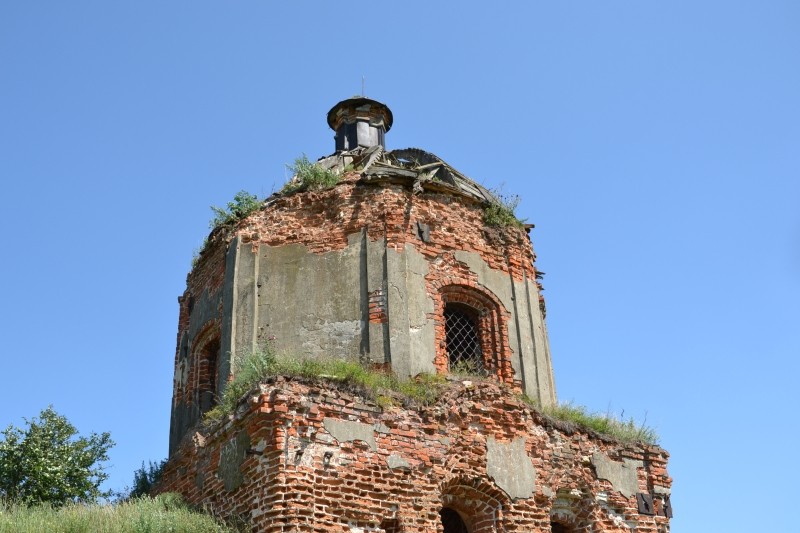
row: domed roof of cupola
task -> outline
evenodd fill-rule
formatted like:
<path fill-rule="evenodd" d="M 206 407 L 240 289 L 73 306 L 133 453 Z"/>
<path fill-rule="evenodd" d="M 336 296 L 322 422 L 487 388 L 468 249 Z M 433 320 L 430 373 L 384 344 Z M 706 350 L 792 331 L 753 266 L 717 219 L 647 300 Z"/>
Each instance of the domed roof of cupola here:
<path fill-rule="evenodd" d="M 318 161 L 317 165 L 340 174 L 351 169 L 360 172 L 364 181 L 378 181 L 387 180 L 413 183 L 415 190 L 430 189 L 440 189 L 470 197 L 480 202 L 497 202 L 497 198 L 488 190 L 458 171 L 434 154 L 418 148 L 410 148 L 387 151 L 385 145 L 385 134 L 392 128 L 393 114 L 387 105 L 375 100 L 361 96 L 356 96 L 339 102 L 331 108 L 327 115 L 327 123 L 335 132 L 335 153 Z"/>

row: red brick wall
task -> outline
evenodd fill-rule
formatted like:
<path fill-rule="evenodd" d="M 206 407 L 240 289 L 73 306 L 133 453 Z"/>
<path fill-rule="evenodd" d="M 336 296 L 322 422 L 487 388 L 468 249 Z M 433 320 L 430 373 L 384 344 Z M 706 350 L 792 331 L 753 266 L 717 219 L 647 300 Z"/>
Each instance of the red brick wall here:
<path fill-rule="evenodd" d="M 406 242 L 411 242 L 430 260 L 446 252 L 461 250 L 479 253 L 492 269 L 512 273 L 516 280 L 521 280 L 523 269 L 532 279 L 534 272 L 531 242 L 524 231 L 515 227 L 487 229 L 483 222 L 483 208 L 468 198 L 427 191 L 415 195 L 409 187 L 387 183 L 370 184 L 358 182 L 358 174 L 352 174 L 340 184 L 327 190 L 298 193 L 272 201 L 266 209 L 252 215 L 238 225 L 236 231 L 245 242 L 254 242 L 274 246 L 285 244 L 302 244 L 312 252 L 317 253 L 343 249 L 348 243 L 348 236 L 361 232 L 364 227 L 368 228 L 368 237 L 373 240 L 386 237 L 388 246 L 400 250 Z M 430 242 L 424 243 L 416 233 L 416 222 L 430 225 Z"/>
<path fill-rule="evenodd" d="M 291 381 L 280 378 L 251 396 L 232 419 L 187 437 L 167 465 L 158 492 L 175 491 L 225 517 L 241 517 L 250 521 L 253 531 L 274 532 L 317 531 L 321 532 L 372 531 L 441 532 L 439 512 L 444 505 L 461 513 L 473 533 L 496 531 L 545 533 L 551 530 L 551 510 L 559 495 L 569 496 L 572 527 L 582 531 L 628 532 L 633 525 L 639 533 L 668 532 L 668 518 L 638 513 L 636 497 L 625 497 L 607 480 L 599 479 L 589 458 L 600 452 L 615 462 L 631 459 L 642 462 L 636 473 L 639 492 L 651 494 L 654 486 L 669 488 L 671 481 L 666 472 L 667 453 L 655 446 L 624 445 L 550 421 L 520 401 L 514 393 L 493 382 L 454 382 L 437 404 L 429 407 L 383 409 L 359 396 L 320 382 Z M 525 438 L 525 452 L 536 470 L 536 487 L 531 497 L 513 500 L 487 475 L 487 441 L 490 437 L 501 443 Z M 338 442 L 325 427 L 332 420 L 356 422 L 373 428 L 374 444 L 361 440 Z M 226 489 L 219 460 L 239 442 L 247 443 L 234 470 L 241 474 L 241 485 Z M 390 466 L 391 456 L 400 457 L 405 464 Z"/>
<path fill-rule="evenodd" d="M 217 230 L 210 235 L 208 246 L 187 278 L 187 289 L 181 298 L 175 362 L 178 367 L 182 337 L 189 332 L 190 303 L 200 298 L 204 291 L 220 299 L 216 320 L 222 319 L 221 287 L 224 279 L 227 247 L 236 234 L 242 241 L 268 245 L 302 244 L 315 254 L 346 248 L 348 237 L 367 229 L 368 239 L 386 239 L 388 247 L 400 250 L 409 242 L 430 261 L 430 272 L 426 279 L 427 290 L 434 300 L 435 310 L 430 316 L 437 330 L 435 366 L 439 372 L 447 372 L 447 357 L 444 350 L 444 332 L 442 288 L 450 285 L 471 288 L 474 297 L 481 290 L 475 274 L 454 258 L 454 251 L 477 252 L 491 268 L 511 275 L 517 281 L 535 276 L 534 256 L 530 240 L 525 232 L 517 227 L 488 228 L 483 224 L 483 207 L 468 198 L 440 192 L 426 191 L 416 194 L 409 187 L 385 182 L 367 183 L 359 181 L 360 175 L 352 172 L 337 186 L 321 191 L 302 192 L 271 200 L 269 205 L 238 223 L 232 231 Z M 482 321 L 484 352 L 491 359 L 486 366 L 501 380 L 512 385 L 514 380 L 507 326 L 511 311 L 495 300 L 490 307 L 490 314 Z M 182 393 L 176 389 L 173 402 L 189 403 L 198 397 L 199 361 L 192 361 L 192 375 Z M 372 293 L 369 299 L 369 322 L 386 323 L 386 294 Z M 423 242 L 417 233 L 417 221 L 430 226 L 430 242 Z"/>

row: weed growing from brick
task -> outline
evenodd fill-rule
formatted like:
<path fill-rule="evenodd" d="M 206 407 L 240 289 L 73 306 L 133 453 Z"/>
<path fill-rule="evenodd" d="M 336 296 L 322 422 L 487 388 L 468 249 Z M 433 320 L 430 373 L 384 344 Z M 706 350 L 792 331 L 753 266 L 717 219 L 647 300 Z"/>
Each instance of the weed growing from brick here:
<path fill-rule="evenodd" d="M 581 427 L 615 439 L 621 442 L 632 443 L 658 444 L 659 437 L 655 429 L 646 426 L 644 421 L 638 425 L 632 417 L 625 421 L 608 414 L 591 413 L 585 406 L 576 405 L 572 403 L 561 403 L 552 407 L 541 408 L 537 403 L 526 396 L 522 396 L 524 401 L 544 414 L 554 419 Z"/>
<path fill-rule="evenodd" d="M 243 219 L 260 208 L 264 204 L 257 196 L 243 190 L 236 193 L 232 201 L 228 202 L 225 208 L 215 206 L 211 206 L 214 217 L 210 220 L 209 225 L 212 230 L 221 226 L 230 225 Z"/>
<path fill-rule="evenodd" d="M 368 369 L 358 361 L 343 359 L 299 359 L 275 355 L 271 347 L 267 346 L 236 358 L 234 362 L 234 379 L 228 384 L 217 405 L 205 415 L 205 423 L 214 424 L 232 413 L 244 396 L 256 388 L 261 381 L 278 376 L 328 380 L 358 391 L 384 408 L 398 404 L 433 405 L 447 388 L 447 380 L 443 375 L 421 374 L 412 379 L 400 379 L 392 374 Z M 589 412 L 585 407 L 567 403 L 543 409 L 530 398 L 522 396 L 526 403 L 549 417 L 587 429 L 623 442 L 639 442 L 657 445 L 658 436 L 654 429 L 637 423 L 632 419 L 622 421 L 608 414 L 602 415 Z M 470 373 L 460 373 L 459 377 L 468 377 L 475 382 L 485 378 Z"/>
<path fill-rule="evenodd" d="M 341 177 L 331 170 L 322 167 L 316 163 L 312 163 L 304 153 L 301 157 L 296 158 L 293 165 L 287 165 L 287 167 L 293 174 L 293 179 L 286 183 L 280 191 L 283 195 L 305 190 L 318 190 L 328 188 L 336 185 L 339 181 Z"/>
<path fill-rule="evenodd" d="M 413 379 L 402 380 L 391 374 L 368 369 L 357 361 L 342 359 L 301 359 L 276 356 L 268 346 L 235 358 L 234 365 L 233 380 L 228 383 L 216 406 L 205 414 L 205 422 L 213 423 L 232 413 L 241 399 L 249 392 L 256 388 L 260 382 L 276 376 L 297 377 L 312 379 L 323 379 L 355 390 L 374 400 L 379 406 L 386 407 L 396 404 L 413 404 L 432 405 L 446 388 L 446 379 L 442 376 L 425 374 L 421 374 Z"/>
<path fill-rule="evenodd" d="M 524 225 L 524 221 L 517 218 L 515 211 L 521 201 L 519 195 L 508 195 L 503 193 L 501 189 L 494 189 L 491 191 L 496 200 L 484 206 L 483 219 L 485 224 L 494 227 L 502 227 L 515 226 L 521 229 Z"/>

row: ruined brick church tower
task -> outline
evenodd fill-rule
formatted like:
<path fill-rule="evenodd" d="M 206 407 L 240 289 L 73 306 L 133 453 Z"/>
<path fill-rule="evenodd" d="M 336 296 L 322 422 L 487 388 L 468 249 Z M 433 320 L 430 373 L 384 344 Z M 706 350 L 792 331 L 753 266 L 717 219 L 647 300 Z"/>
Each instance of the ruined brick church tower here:
<path fill-rule="evenodd" d="M 362 96 L 338 102 L 328 113 L 327 122 L 335 132 L 335 153 L 318 161 L 312 170 L 333 179 L 321 184 L 299 174 L 251 214 L 215 229 L 189 276 L 180 306 L 168 464 L 159 491 L 174 491 L 226 518 L 242 521 L 258 532 L 316 531 L 486 533 L 491 532 L 668 531 L 670 511 L 666 452 L 657 446 L 622 443 L 547 417 L 530 405 L 550 406 L 557 402 L 542 299 L 528 227 L 513 219 L 494 195 L 434 155 L 419 149 L 386 150 L 385 137 L 394 120 L 388 106 Z M 444 375 L 443 391 L 431 405 L 399 399 L 388 404 L 324 378 L 271 377 L 242 397 L 237 409 L 212 423 L 202 420 L 236 372 L 235 360 L 268 344 L 273 352 L 300 359 L 349 359 L 407 380 L 422 375 Z"/>

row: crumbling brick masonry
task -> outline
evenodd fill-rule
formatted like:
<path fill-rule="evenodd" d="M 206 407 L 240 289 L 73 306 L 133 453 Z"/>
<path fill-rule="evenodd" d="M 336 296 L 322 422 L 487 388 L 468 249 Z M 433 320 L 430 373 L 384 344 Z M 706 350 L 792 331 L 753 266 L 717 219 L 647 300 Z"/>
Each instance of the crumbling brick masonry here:
<path fill-rule="evenodd" d="M 541 416 L 506 387 L 493 382 L 453 381 L 444 395 L 433 407 L 383 407 L 325 381 L 279 379 L 264 384 L 241 404 L 234 418 L 188 436 L 166 469 L 160 491 L 179 491 L 191 501 L 226 517 L 240 517 L 260 532 L 448 532 L 443 525 L 442 511 L 456 513 L 470 533 L 578 531 L 655 533 L 668 531 L 668 495 L 671 482 L 666 471 L 667 453 L 656 446 L 622 444 Z M 649 502 L 650 510 L 640 508 L 640 501 Z"/>

